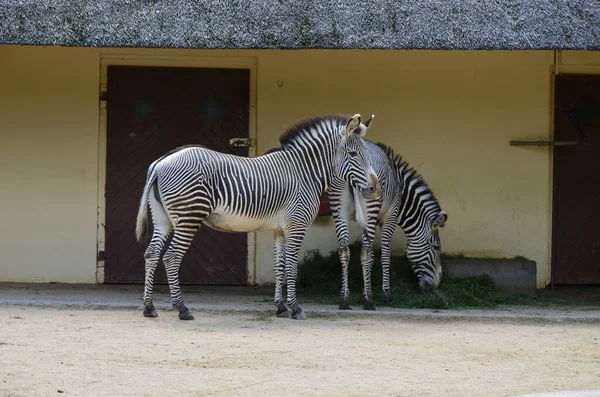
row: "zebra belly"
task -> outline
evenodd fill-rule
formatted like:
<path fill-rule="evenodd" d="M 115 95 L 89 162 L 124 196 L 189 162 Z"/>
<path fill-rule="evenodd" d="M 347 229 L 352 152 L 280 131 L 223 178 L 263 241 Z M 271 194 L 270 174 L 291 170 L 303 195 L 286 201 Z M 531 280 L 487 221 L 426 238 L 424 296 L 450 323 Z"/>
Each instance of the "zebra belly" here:
<path fill-rule="evenodd" d="M 216 212 L 212 212 L 204 221 L 204 223 L 215 230 L 229 232 L 243 232 L 264 231 L 275 230 L 279 229 L 277 219 L 262 219 L 250 218 L 243 216 L 233 214 Z"/>

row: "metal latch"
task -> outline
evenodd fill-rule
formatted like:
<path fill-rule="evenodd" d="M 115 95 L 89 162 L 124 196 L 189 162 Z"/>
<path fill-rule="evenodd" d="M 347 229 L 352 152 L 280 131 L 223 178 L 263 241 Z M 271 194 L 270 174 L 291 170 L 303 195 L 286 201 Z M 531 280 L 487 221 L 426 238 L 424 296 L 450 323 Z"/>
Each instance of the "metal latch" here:
<path fill-rule="evenodd" d="M 249 138 L 231 138 L 229 142 L 231 148 L 237 148 L 248 147 L 252 146 L 252 140 Z"/>

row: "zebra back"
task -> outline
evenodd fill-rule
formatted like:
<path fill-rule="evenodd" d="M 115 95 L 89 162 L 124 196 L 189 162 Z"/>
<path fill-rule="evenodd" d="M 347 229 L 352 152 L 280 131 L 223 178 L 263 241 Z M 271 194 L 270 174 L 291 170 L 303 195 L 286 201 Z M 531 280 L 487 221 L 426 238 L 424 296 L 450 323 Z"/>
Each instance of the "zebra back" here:
<path fill-rule="evenodd" d="M 421 175 L 404 160 L 400 154 L 394 152 L 392 148 L 380 142 L 375 143 L 383 150 L 392 162 L 402 186 L 402 194 L 400 211 L 398 221 L 399 226 L 403 229 L 408 238 L 417 233 L 425 221 L 429 220 L 433 222 L 442 211 L 441 207 L 434 193 Z M 443 222 L 436 226 L 444 227 Z"/>

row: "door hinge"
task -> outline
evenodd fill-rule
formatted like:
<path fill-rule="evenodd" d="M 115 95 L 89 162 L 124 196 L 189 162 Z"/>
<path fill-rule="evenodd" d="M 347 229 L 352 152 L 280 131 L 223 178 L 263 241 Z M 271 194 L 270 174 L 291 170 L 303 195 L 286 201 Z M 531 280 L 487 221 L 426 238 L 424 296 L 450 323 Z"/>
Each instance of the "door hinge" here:
<path fill-rule="evenodd" d="M 253 142 L 252 139 L 248 138 L 231 138 L 229 142 L 230 147 L 233 148 L 249 147 L 253 146 Z"/>
<path fill-rule="evenodd" d="M 100 108 L 103 109 L 107 108 L 106 107 L 108 95 L 107 91 L 107 87 L 106 84 L 102 84 L 100 85 L 99 98 Z"/>
<path fill-rule="evenodd" d="M 99 252 L 98 250 L 98 261 L 104 261 L 105 259 L 105 252 L 104 250 L 100 250 Z"/>

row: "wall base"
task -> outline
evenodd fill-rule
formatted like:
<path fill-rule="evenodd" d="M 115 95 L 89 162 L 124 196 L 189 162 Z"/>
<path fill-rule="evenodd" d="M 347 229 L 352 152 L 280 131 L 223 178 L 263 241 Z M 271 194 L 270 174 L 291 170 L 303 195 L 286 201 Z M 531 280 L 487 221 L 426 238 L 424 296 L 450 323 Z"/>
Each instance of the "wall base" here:
<path fill-rule="evenodd" d="M 536 276 L 537 266 L 535 261 L 524 259 L 454 259 L 443 261 L 448 277 L 453 278 L 460 278 L 484 275 L 491 277 L 495 285 L 511 291 L 535 294 L 536 290 Z"/>

